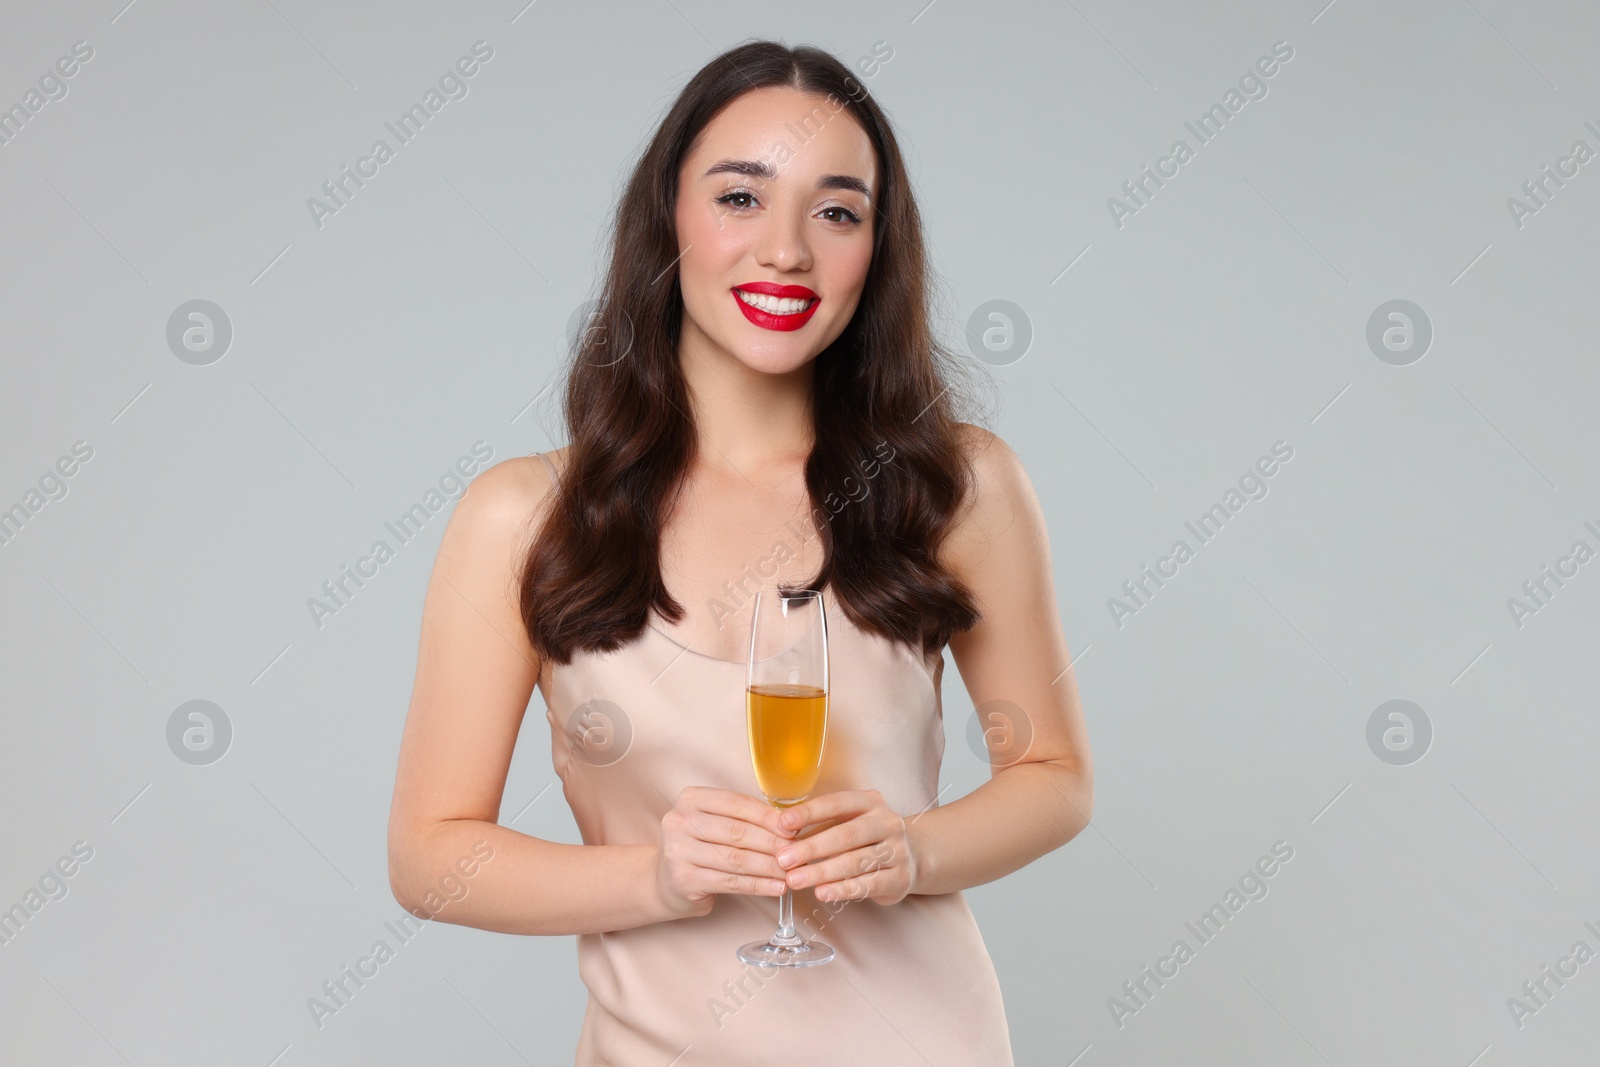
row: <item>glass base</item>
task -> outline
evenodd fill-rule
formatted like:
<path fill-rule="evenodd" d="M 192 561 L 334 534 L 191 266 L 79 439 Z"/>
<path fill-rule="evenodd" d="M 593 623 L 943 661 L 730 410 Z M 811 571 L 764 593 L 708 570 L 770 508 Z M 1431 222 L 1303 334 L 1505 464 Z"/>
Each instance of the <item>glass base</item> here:
<path fill-rule="evenodd" d="M 824 964 L 835 958 L 833 947 L 819 941 L 812 941 L 796 938 L 793 944 L 781 944 L 775 938 L 764 941 L 755 941 L 742 946 L 735 952 L 738 959 L 748 964 L 759 966 L 803 967 Z"/>

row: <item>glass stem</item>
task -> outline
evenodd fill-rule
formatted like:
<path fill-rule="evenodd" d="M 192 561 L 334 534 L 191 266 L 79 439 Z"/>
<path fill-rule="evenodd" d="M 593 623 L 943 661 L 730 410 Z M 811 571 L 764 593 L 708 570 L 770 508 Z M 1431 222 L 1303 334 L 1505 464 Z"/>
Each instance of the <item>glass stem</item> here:
<path fill-rule="evenodd" d="M 793 918 L 792 889 L 786 886 L 780 897 L 779 918 L 778 929 L 771 940 L 774 945 L 793 945 L 802 941 L 796 934 Z"/>

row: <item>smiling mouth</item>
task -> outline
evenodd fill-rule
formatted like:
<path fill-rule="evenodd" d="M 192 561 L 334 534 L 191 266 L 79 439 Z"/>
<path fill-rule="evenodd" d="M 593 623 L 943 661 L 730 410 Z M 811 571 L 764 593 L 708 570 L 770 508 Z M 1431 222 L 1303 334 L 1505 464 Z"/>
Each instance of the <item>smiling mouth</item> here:
<path fill-rule="evenodd" d="M 736 287 L 731 290 L 740 311 L 750 323 L 765 330 L 778 331 L 795 331 L 803 327 L 812 317 L 820 303 L 820 298 L 815 296 L 781 296 L 749 291 Z"/>
<path fill-rule="evenodd" d="M 735 296 L 744 304 L 771 315 L 783 316 L 803 313 L 820 301 L 820 298 L 784 298 L 749 292 L 742 289 L 734 289 Z"/>

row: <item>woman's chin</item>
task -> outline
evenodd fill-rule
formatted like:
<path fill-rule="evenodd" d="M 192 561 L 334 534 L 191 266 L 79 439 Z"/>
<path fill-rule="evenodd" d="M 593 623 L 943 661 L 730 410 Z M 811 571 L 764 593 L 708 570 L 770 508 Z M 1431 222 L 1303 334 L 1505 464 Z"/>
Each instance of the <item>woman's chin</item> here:
<path fill-rule="evenodd" d="M 730 349 L 731 354 L 736 361 L 751 371 L 774 376 L 788 375 L 802 369 L 815 358 L 815 353 L 803 349 L 785 347 L 776 349 L 762 347 L 753 349 L 747 347 Z"/>

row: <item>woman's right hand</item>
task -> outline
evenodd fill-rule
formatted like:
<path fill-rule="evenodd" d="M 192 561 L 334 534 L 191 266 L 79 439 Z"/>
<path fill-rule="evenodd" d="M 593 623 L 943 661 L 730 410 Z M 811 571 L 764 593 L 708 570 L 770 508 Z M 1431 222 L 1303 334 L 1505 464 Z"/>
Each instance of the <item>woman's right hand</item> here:
<path fill-rule="evenodd" d="M 760 798 L 716 787 L 690 786 L 682 789 L 674 806 L 663 816 L 656 874 L 658 897 L 674 918 L 704 916 L 713 909 L 716 895 L 727 893 L 779 896 L 785 887 L 785 870 L 776 863 L 776 853 L 796 835 L 777 823 L 782 811 Z"/>

